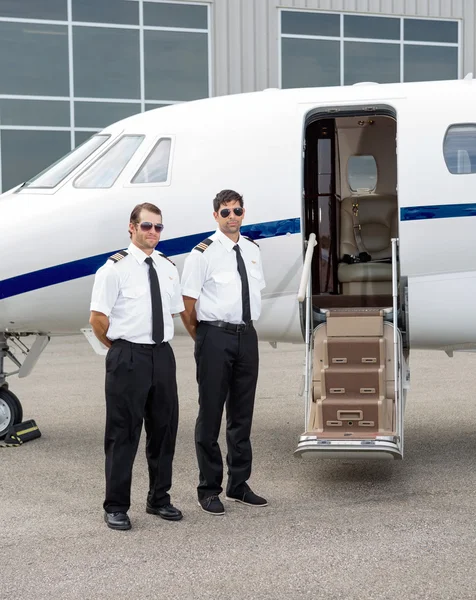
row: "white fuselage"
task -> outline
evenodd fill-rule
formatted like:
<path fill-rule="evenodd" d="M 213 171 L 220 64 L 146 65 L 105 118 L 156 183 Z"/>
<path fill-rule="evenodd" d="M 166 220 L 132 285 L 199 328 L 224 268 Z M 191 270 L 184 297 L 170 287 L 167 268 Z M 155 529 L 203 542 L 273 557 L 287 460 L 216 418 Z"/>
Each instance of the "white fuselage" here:
<path fill-rule="evenodd" d="M 302 222 L 303 200 L 303 134 L 306 115 L 319 107 L 363 107 L 374 104 L 390 106 L 397 114 L 397 152 L 400 258 L 400 276 L 407 286 L 410 346 L 441 349 L 476 346 L 476 320 L 472 310 L 476 289 L 476 248 L 473 241 L 476 218 L 450 208 L 454 205 L 472 205 L 476 196 L 476 174 L 454 175 L 447 170 L 442 150 L 443 137 L 450 124 L 476 122 L 476 87 L 470 80 L 438 83 L 376 85 L 264 92 L 204 100 L 143 113 L 109 127 L 110 140 L 52 190 L 26 189 L 0 196 L 0 220 L 2 224 L 0 286 L 0 331 L 75 333 L 88 324 L 90 299 L 94 272 L 110 254 L 129 245 L 127 229 L 130 212 L 137 203 L 151 202 L 161 207 L 165 227 L 159 249 L 172 258 L 181 272 L 184 258 L 190 249 L 215 229 L 211 199 L 223 188 L 237 189 L 244 197 L 246 212 L 245 228 L 260 244 L 266 281 L 262 314 L 257 326 L 261 340 L 302 342 L 299 308 L 296 297 L 302 269 L 304 245 Z M 78 175 L 122 133 L 145 134 L 145 139 L 111 189 L 78 189 L 72 184 Z M 131 179 L 158 139 L 165 136 L 173 138 L 169 180 L 160 184 L 130 184 Z M 423 207 L 450 206 L 435 219 L 433 207 L 426 215 Z"/>

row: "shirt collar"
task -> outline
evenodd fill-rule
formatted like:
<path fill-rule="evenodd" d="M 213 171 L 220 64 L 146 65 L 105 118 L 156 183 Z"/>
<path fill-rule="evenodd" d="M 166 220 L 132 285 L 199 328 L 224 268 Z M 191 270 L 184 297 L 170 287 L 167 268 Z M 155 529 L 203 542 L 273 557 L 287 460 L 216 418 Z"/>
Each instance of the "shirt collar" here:
<path fill-rule="evenodd" d="M 217 229 L 216 234 L 217 239 L 219 240 L 228 252 L 232 251 L 234 247 L 236 244 L 241 245 L 240 242 L 242 238 L 241 233 L 237 243 L 234 242 L 219 229 Z"/>
<path fill-rule="evenodd" d="M 141 249 L 138 248 L 135 244 L 131 243 L 128 248 L 128 253 L 132 255 L 136 260 L 139 264 L 143 264 L 146 258 L 148 258 L 148 255 L 144 253 Z M 155 264 L 155 253 L 154 251 L 151 255 L 151 256 Z"/>

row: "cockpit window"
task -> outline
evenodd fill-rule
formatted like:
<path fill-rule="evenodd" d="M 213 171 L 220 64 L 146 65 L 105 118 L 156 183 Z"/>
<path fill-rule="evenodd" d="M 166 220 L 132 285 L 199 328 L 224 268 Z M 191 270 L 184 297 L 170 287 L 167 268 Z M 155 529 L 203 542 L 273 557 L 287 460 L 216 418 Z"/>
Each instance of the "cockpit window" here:
<path fill-rule="evenodd" d="M 132 180 L 132 183 L 138 184 L 157 183 L 162 183 L 167 181 L 171 145 L 171 138 L 162 138 L 155 146 L 137 173 Z"/>
<path fill-rule="evenodd" d="M 476 124 L 464 124 L 456 125 L 456 124 L 449 127 L 444 139 L 443 148 L 445 162 L 450 173 L 455 174 L 467 174 L 476 173 Z"/>
<path fill-rule="evenodd" d="M 105 153 L 74 181 L 75 188 L 111 188 L 142 142 L 145 136 L 141 135 L 125 135 L 104 152 Z"/>
<path fill-rule="evenodd" d="M 348 180 L 349 186 L 352 192 L 358 192 L 363 191 L 367 192 L 375 190 L 377 185 L 377 165 L 374 157 L 370 155 L 355 155 L 349 157 L 348 164 Z"/>
<path fill-rule="evenodd" d="M 95 135 L 73 150 L 65 156 L 61 158 L 52 165 L 28 181 L 21 189 L 30 188 L 53 188 L 66 178 L 74 169 L 88 158 L 94 152 L 110 138 L 110 135 L 99 134 L 101 135 Z"/>

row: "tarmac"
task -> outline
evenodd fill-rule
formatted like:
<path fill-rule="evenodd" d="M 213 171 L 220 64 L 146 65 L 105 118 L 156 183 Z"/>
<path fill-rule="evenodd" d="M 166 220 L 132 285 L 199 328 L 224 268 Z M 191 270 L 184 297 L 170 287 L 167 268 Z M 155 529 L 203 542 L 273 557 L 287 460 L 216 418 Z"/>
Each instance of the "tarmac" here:
<path fill-rule="evenodd" d="M 168 522 L 144 512 L 148 484 L 143 435 L 134 468 L 130 531 L 111 531 L 103 521 L 104 468 L 103 445 L 104 414 L 104 357 L 96 355 L 82 335 L 52 339 L 29 378 L 10 380 L 10 386 L 23 402 L 24 419 L 35 419 L 43 436 L 18 448 L 0 449 L 1 494 L 0 499 L 1 599 L 30 600 L 111 599 L 196 600 L 276 600 L 281 599 L 372 600 L 403 599 L 460 600 L 476 598 L 475 548 L 476 356 L 415 351 L 410 358 L 412 378 L 405 419 L 405 456 L 403 461 L 367 461 L 300 459 L 292 455 L 304 425 L 303 399 L 298 396 L 303 369 L 304 345 L 260 344 L 261 365 L 252 435 L 254 459 L 250 487 L 268 499 L 270 506 L 258 509 L 225 501 L 226 515 L 212 517 L 199 509 L 196 497 L 197 467 L 193 440 L 197 398 L 192 342 L 186 338 L 174 339 L 180 399 L 180 421 L 171 501 L 185 513 L 182 522 Z M 220 444 L 225 454 L 224 436 Z"/>

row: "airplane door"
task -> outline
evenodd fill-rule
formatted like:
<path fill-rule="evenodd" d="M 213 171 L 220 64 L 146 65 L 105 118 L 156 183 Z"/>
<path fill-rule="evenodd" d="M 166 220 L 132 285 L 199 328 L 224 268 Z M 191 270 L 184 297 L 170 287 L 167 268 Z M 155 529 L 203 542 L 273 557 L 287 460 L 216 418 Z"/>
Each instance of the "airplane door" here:
<path fill-rule="evenodd" d="M 471 106 L 472 96 L 470 82 L 463 82 L 460 94 L 449 95 L 435 90 L 434 96 L 425 94 L 425 98 L 404 100 L 397 110 L 397 180 L 400 224 L 399 229 L 400 270 L 401 280 L 408 287 L 407 322 L 410 345 L 414 348 L 454 349 L 476 347 L 476 320 L 472 317 L 476 295 L 476 245 L 474 241 L 476 228 L 476 174 L 469 173 L 476 170 L 476 111 Z M 474 149 L 472 156 L 471 143 Z"/>

